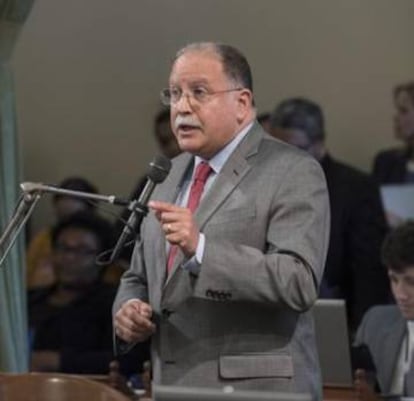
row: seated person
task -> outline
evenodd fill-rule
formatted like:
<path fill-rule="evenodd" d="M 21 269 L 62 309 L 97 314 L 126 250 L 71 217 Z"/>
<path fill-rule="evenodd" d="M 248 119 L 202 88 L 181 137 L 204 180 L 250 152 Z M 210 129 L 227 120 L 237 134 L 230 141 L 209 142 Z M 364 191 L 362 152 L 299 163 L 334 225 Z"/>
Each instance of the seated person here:
<path fill-rule="evenodd" d="M 54 284 L 46 288 L 29 291 L 29 324 L 32 342 L 31 371 L 54 371 L 72 373 L 107 374 L 109 370 L 109 364 L 114 358 L 113 352 L 111 308 L 116 291 L 115 287 L 102 282 L 103 271 L 96 265 L 95 257 L 112 244 L 112 234 L 111 225 L 101 218 L 91 213 L 75 214 L 60 222 L 52 231 L 52 256 L 56 279 Z M 134 355 L 133 367 L 128 370 L 139 371 L 139 365 L 149 356 L 142 350 Z"/>
<path fill-rule="evenodd" d="M 29 289 L 39 287 L 48 286 L 53 284 L 55 280 L 54 272 L 51 260 L 51 227 L 46 227 L 34 236 L 29 242 L 27 253 L 27 286 Z M 57 222 L 77 212 L 86 211 L 95 212 L 95 205 L 87 200 L 63 195 L 56 193 L 53 197 L 53 208 L 55 216 Z M 69 177 L 62 181 L 58 186 L 63 189 L 86 192 L 95 194 L 99 191 L 88 181 L 79 177 Z"/>
<path fill-rule="evenodd" d="M 394 116 L 395 137 L 403 142 L 402 147 L 382 151 L 375 157 L 373 169 L 373 174 L 380 184 L 391 184 L 414 183 L 414 81 L 397 86 L 394 90 L 395 118 Z"/>
<path fill-rule="evenodd" d="M 380 247 L 387 230 L 387 226 L 378 187 L 370 176 L 332 157 L 325 144 L 326 136 L 323 111 L 317 103 L 304 98 L 292 98 L 281 102 L 275 109 L 271 116 L 271 134 L 280 139 L 309 153 L 320 162 L 326 177 L 331 209 L 331 224 L 329 248 L 320 293 L 320 298 L 343 298 L 346 302 L 349 328 L 351 335 L 355 331 L 365 311 L 375 304 L 389 302 L 389 287 L 386 272 L 380 261 Z"/>
<path fill-rule="evenodd" d="M 375 306 L 366 313 L 357 332 L 354 345 L 360 347 L 367 346 L 372 362 L 377 383 L 382 394 L 414 397 L 414 251 L 414 222 L 410 221 L 398 227 L 388 235 L 384 242 L 382 250 L 383 262 L 387 267 L 393 295 L 396 301 L 396 305 Z"/>

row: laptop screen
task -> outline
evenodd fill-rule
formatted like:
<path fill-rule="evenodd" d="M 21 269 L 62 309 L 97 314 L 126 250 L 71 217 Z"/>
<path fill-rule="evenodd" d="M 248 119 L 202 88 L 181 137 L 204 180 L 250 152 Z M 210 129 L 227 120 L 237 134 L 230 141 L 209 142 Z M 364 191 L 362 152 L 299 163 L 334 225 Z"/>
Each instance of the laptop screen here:
<path fill-rule="evenodd" d="M 345 301 L 341 299 L 319 299 L 312 308 L 314 317 L 316 339 L 321 369 L 323 384 L 327 385 L 349 387 L 353 386 L 353 378 L 351 364 L 350 347 L 347 324 Z"/>

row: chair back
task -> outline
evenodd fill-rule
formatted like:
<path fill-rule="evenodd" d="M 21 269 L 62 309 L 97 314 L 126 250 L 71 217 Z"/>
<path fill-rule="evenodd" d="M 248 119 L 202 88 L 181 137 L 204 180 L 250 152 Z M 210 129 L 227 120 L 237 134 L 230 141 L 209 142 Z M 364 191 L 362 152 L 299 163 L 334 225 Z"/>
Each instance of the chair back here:
<path fill-rule="evenodd" d="M 101 383 L 76 375 L 49 373 L 36 373 L 16 374 L 0 373 L 0 400 L 3 401 L 104 401 L 131 401 L 126 396 L 105 384 Z"/>

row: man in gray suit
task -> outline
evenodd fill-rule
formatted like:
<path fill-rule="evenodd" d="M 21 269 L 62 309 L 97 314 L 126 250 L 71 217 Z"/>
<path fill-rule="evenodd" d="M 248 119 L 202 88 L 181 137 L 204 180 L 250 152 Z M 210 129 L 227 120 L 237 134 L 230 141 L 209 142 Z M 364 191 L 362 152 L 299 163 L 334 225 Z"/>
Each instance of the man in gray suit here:
<path fill-rule="evenodd" d="M 393 394 L 414 397 L 414 265 L 414 222 L 407 222 L 397 228 L 387 236 L 384 242 L 382 253 L 384 263 L 387 267 L 393 294 L 397 305 L 387 305 L 373 307 L 366 313 L 358 330 L 355 342 L 356 346 L 364 345 L 368 347 L 375 369 L 375 374 L 381 393 L 388 395 Z"/>
<path fill-rule="evenodd" d="M 173 62 L 168 88 L 162 92 L 162 100 L 171 106 L 171 124 L 183 153 L 174 159 L 171 171 L 165 182 L 157 187 L 149 204 L 152 211 L 141 228 L 141 240 L 136 244 L 130 269 L 123 276 L 114 306 L 114 327 L 118 338 L 129 345 L 151 337 L 154 383 L 208 387 L 232 386 L 237 389 L 270 390 L 311 393 L 315 400 L 321 398 L 321 383 L 310 308 L 316 299 L 325 261 L 329 231 L 329 202 L 323 171 L 313 158 L 267 135 L 256 121 L 250 68 L 244 56 L 234 47 L 213 43 L 194 43 L 180 50 Z M 211 171 L 204 186 L 201 201 L 197 209 L 193 209 L 193 188 L 199 180 L 193 178 L 201 163 L 209 163 Z"/>

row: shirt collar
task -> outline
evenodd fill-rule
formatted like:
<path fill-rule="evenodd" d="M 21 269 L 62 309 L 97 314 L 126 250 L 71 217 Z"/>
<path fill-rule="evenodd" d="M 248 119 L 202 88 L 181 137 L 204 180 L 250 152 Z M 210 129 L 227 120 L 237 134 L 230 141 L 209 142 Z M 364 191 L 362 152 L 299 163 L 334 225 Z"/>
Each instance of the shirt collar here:
<path fill-rule="evenodd" d="M 209 160 L 207 161 L 213 170 L 215 174 L 219 173 L 230 156 L 238 145 L 243 139 L 247 134 L 250 129 L 253 125 L 255 121 L 252 121 L 237 134 L 235 136 L 229 143 Z M 198 156 L 195 156 L 195 160 L 194 171 L 200 162 L 206 161 Z"/>

